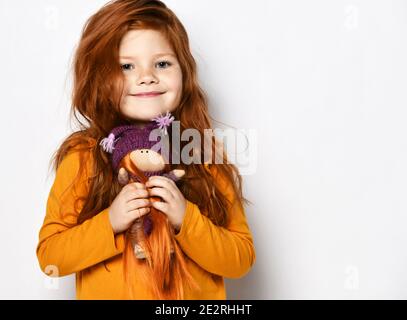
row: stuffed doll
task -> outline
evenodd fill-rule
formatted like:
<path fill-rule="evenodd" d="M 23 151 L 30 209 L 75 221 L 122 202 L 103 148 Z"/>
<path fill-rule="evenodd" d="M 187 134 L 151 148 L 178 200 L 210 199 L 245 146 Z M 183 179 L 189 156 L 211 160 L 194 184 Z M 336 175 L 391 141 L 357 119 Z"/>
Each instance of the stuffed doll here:
<path fill-rule="evenodd" d="M 124 267 L 125 279 L 129 286 L 132 278 L 136 274 L 141 277 L 145 284 L 151 286 L 152 291 L 158 299 L 183 299 L 184 288 L 183 281 L 196 288 L 196 284 L 186 268 L 185 257 L 174 238 L 174 230 L 166 215 L 151 205 L 149 213 L 135 220 L 131 227 L 125 232 Z M 139 182 L 145 184 L 149 177 L 156 175 L 164 176 L 176 182 L 185 174 L 185 170 L 170 170 L 171 155 L 166 156 L 161 153 L 164 149 L 163 139 L 168 136 L 167 128 L 174 119 L 169 112 L 164 116 L 157 117 L 142 127 L 138 127 L 134 125 L 124 125 L 113 128 L 108 137 L 103 139 L 100 144 L 105 151 L 111 154 L 112 167 L 119 184 L 123 186 L 129 183 Z M 152 131 L 158 129 L 160 140 L 151 140 Z M 160 201 L 161 197 L 151 196 L 149 201 Z"/>

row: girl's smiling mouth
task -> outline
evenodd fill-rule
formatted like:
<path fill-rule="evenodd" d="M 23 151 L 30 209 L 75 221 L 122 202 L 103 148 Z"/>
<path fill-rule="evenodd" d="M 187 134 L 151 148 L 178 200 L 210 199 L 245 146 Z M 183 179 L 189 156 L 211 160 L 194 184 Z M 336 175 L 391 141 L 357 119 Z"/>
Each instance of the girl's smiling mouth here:
<path fill-rule="evenodd" d="M 131 96 L 138 97 L 145 97 L 143 98 L 152 97 L 156 97 L 160 95 L 166 93 L 164 92 L 152 91 L 150 92 L 143 92 L 136 94 L 130 94 Z"/>

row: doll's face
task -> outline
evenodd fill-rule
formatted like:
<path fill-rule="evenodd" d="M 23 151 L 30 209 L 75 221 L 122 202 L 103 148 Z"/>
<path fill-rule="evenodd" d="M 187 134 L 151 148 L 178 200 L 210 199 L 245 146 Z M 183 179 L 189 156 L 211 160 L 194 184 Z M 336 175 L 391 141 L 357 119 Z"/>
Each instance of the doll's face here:
<path fill-rule="evenodd" d="M 131 161 L 142 171 L 147 172 L 163 170 L 165 167 L 165 163 L 164 159 L 162 155 L 150 149 L 139 149 L 131 152 L 130 157 Z"/>
<path fill-rule="evenodd" d="M 182 71 L 174 52 L 167 41 L 159 31 L 151 30 L 131 30 L 122 38 L 119 50 L 120 64 L 124 74 L 125 80 L 125 86 L 120 108 L 122 114 L 135 123 L 151 121 L 151 119 L 161 114 L 174 111 L 179 104 L 181 98 L 182 88 Z M 153 91 L 163 92 L 162 94 L 151 96 L 136 96 L 140 93 Z"/>

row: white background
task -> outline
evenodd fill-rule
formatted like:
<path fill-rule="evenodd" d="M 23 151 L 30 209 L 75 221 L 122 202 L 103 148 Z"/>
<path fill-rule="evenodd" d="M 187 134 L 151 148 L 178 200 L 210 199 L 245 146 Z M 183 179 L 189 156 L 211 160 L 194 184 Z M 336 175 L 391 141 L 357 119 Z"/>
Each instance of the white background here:
<path fill-rule="evenodd" d="M 227 281 L 228 299 L 407 299 L 407 216 L 407 171 L 406 112 L 407 92 L 407 2 L 402 0 L 355 0 L 343 1 L 310 0 L 202 1 L 172 0 L 164 2 L 179 16 L 188 31 L 193 53 L 198 63 L 201 82 L 210 98 L 210 110 L 214 118 L 237 128 L 256 130 L 258 137 L 257 167 L 254 173 L 244 176 L 245 195 L 254 203 L 245 210 L 254 237 L 257 257 L 255 266 L 245 278 Z M 1 69 L 0 73 L 1 107 L 1 160 L 0 299 L 75 299 L 74 275 L 58 279 L 58 290 L 40 271 L 35 253 L 48 195 L 54 177 L 48 166 L 51 155 L 71 130 L 68 117 L 71 85 L 69 65 L 84 23 L 105 1 L 0 0 Z"/>

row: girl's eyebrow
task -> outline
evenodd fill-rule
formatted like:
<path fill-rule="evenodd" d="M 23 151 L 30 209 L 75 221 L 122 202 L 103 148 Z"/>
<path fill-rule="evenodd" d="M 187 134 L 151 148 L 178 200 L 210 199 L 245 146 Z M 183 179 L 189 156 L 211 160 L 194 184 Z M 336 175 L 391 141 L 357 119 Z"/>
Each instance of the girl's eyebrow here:
<path fill-rule="evenodd" d="M 154 58 L 165 56 L 170 56 L 177 57 L 172 53 L 158 53 L 151 56 Z M 120 58 L 125 59 L 133 59 L 137 57 L 133 56 L 120 56 Z"/>

